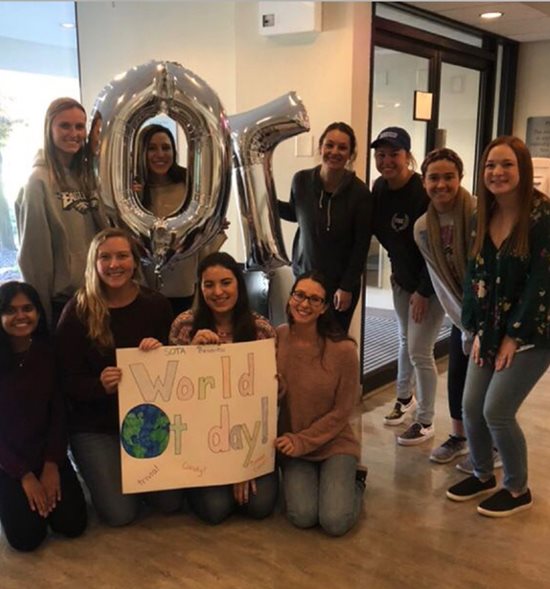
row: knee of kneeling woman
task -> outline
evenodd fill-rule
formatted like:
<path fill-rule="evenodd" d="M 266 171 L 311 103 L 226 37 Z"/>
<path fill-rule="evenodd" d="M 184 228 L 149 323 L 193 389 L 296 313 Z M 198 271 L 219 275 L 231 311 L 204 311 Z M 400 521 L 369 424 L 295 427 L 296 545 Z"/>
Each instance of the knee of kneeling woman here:
<path fill-rule="evenodd" d="M 13 549 L 22 552 L 31 552 L 37 549 L 44 541 L 47 535 L 46 529 L 44 532 L 37 534 L 33 534 L 26 537 L 23 535 L 18 535 L 17 537 L 9 536 L 7 538 L 8 542 Z"/>
<path fill-rule="evenodd" d="M 318 514 L 311 511 L 303 511 L 301 512 L 292 510 L 287 510 L 287 517 L 290 522 L 295 526 L 299 528 L 305 529 L 313 527 L 318 524 Z"/>
<path fill-rule="evenodd" d="M 130 524 L 134 522 L 138 514 L 138 510 L 131 511 L 112 513 L 98 513 L 99 519 L 105 524 L 110 527 L 123 527 Z"/>
<path fill-rule="evenodd" d="M 345 514 L 329 513 L 327 514 L 320 514 L 319 521 L 322 528 L 328 535 L 336 537 L 345 535 L 354 525 L 354 519 L 352 514 Z"/>

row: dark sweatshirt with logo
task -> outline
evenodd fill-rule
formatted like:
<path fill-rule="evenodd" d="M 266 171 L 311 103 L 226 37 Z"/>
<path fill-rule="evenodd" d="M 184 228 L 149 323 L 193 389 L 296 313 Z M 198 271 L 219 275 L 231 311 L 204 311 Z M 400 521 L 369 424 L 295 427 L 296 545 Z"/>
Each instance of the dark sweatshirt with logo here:
<path fill-rule="evenodd" d="M 425 262 L 414 240 L 414 225 L 417 219 L 426 212 L 429 199 L 423 187 L 420 175 L 415 172 L 404 186 L 396 190 L 390 190 L 387 181 L 380 177 L 373 184 L 374 209 L 373 232 L 381 244 L 388 252 L 391 264 L 392 278 L 401 288 L 411 293 L 417 292 L 423 296 L 428 297 L 432 295 L 434 291 Z"/>

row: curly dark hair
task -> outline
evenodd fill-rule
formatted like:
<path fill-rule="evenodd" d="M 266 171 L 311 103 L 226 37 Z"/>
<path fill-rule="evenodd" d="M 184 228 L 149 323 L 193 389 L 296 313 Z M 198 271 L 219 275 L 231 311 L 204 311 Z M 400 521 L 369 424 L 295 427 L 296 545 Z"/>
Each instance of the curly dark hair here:
<path fill-rule="evenodd" d="M 208 329 L 216 332 L 216 326 L 214 316 L 203 295 L 201 285 L 204 272 L 214 266 L 220 266 L 230 271 L 236 278 L 238 290 L 238 298 L 232 313 L 233 335 L 233 342 L 255 341 L 257 337 L 256 326 L 254 316 L 251 310 L 242 268 L 232 256 L 224 252 L 215 252 L 205 257 L 199 264 L 197 272 L 197 282 L 198 286 L 193 307 L 194 318 L 190 336 L 193 337 L 199 329 Z"/>

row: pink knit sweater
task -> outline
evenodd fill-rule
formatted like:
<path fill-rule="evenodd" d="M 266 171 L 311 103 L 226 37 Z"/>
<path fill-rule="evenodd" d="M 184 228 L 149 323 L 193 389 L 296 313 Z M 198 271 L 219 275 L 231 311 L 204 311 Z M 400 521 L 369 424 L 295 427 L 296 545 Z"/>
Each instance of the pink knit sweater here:
<path fill-rule="evenodd" d="M 359 369 L 356 345 L 348 340 L 337 342 L 327 340 L 322 359 L 320 346 L 305 348 L 297 344 L 290 334 L 288 325 L 282 325 L 277 330 L 277 368 L 285 394 L 282 400 L 279 433 L 288 435 L 292 440 L 297 451 L 296 456 L 313 461 L 320 461 L 337 454 L 353 455 L 360 459 L 360 446 L 351 428 L 349 420 L 353 409 L 359 399 Z"/>

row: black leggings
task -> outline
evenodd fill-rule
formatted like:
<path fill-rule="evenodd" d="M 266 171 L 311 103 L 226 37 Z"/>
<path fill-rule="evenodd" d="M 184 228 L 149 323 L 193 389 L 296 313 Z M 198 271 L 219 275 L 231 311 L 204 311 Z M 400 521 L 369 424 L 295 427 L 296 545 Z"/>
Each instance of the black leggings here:
<path fill-rule="evenodd" d="M 462 402 L 469 357 L 463 353 L 462 344 L 462 332 L 454 324 L 452 327 L 449 345 L 448 378 L 447 384 L 448 386 L 448 398 L 450 414 L 453 420 L 462 420 Z"/>
<path fill-rule="evenodd" d="M 53 511 L 45 518 L 30 509 L 28 501 L 20 480 L 12 478 L 0 469 L 0 521 L 3 527 L 5 535 L 9 543 L 14 549 L 22 551 L 31 551 L 37 548 L 47 536 L 48 526 L 55 532 L 68 537 L 77 537 L 83 533 L 87 524 L 87 509 L 81 486 L 71 465 L 68 461 L 59 469 L 61 492 L 61 500 Z"/>

